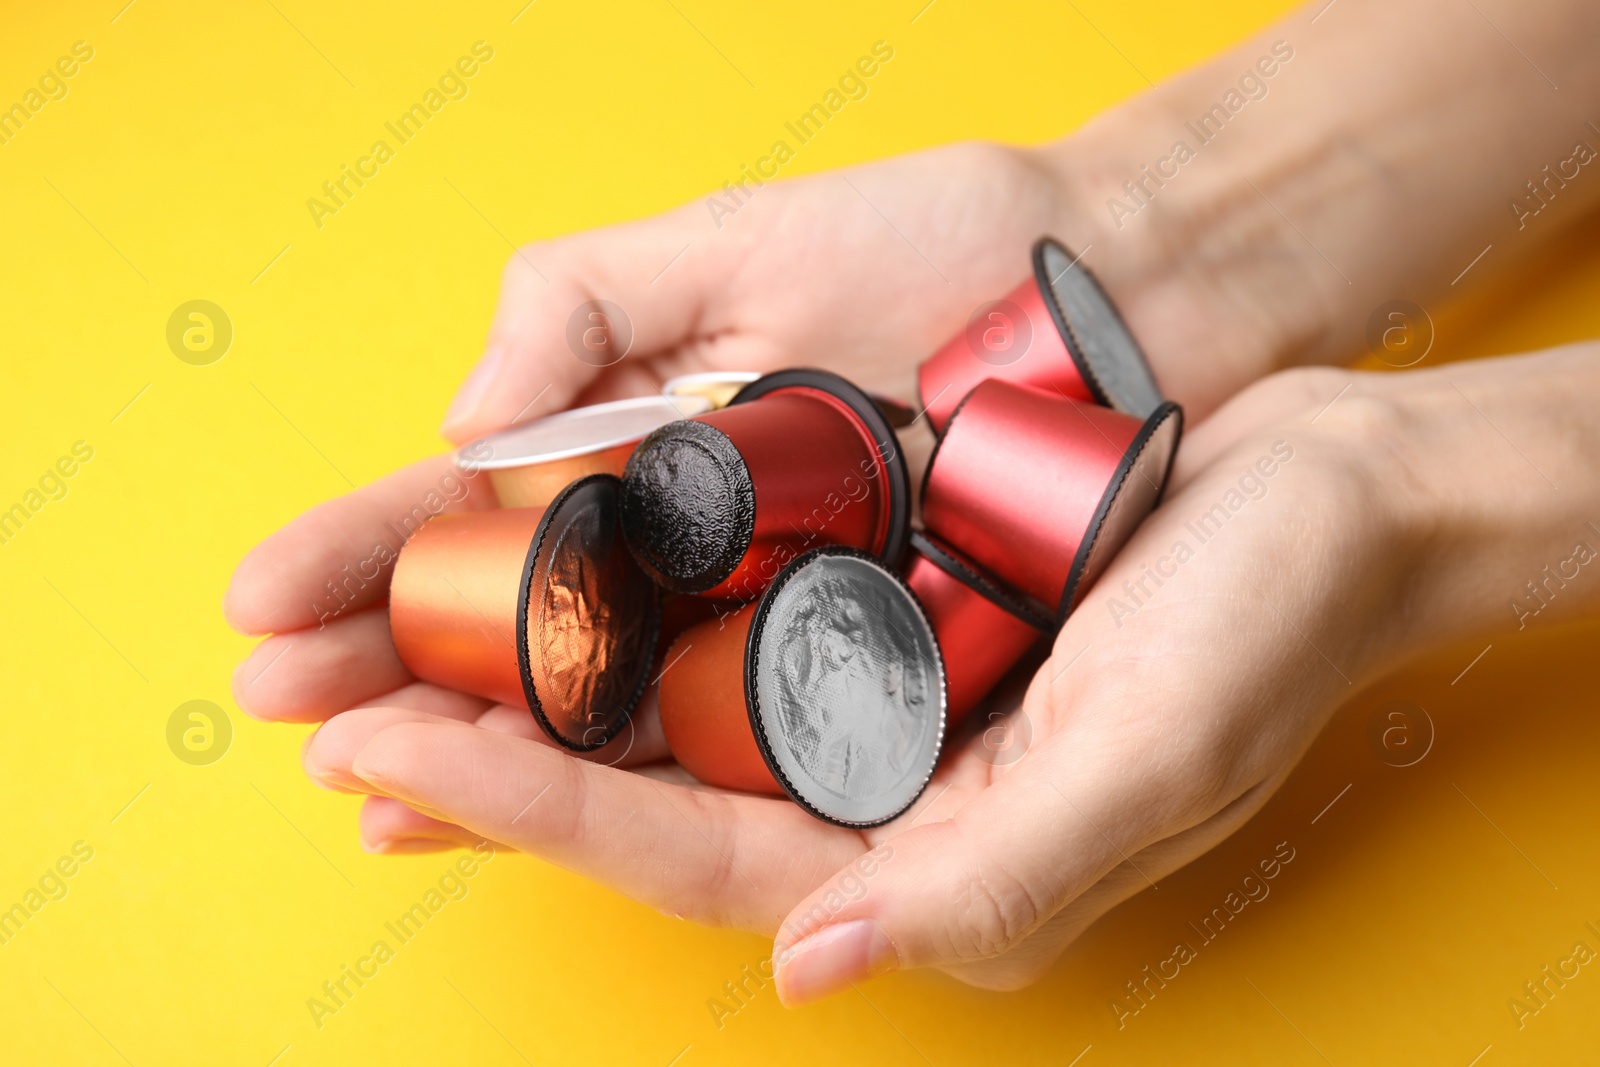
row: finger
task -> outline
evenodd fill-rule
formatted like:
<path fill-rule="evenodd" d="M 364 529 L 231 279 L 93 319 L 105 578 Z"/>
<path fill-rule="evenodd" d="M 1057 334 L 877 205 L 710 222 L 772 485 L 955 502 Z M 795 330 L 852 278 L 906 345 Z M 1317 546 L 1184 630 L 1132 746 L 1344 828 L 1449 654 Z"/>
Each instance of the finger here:
<path fill-rule="evenodd" d="M 314 507 L 252 549 L 238 565 L 224 598 L 223 612 L 231 627 L 245 634 L 281 633 L 325 623 L 385 600 L 394 559 L 408 536 L 435 513 L 494 507 L 493 493 L 487 484 L 457 470 L 448 456 L 436 456 L 405 468 L 345 496 Z"/>
<path fill-rule="evenodd" d="M 670 758 L 659 716 L 659 690 L 653 686 L 644 695 L 626 723 L 613 739 L 597 750 L 572 754 L 578 758 L 608 766 L 633 767 Z M 484 729 L 553 746 L 557 744 L 537 723 L 529 711 L 523 708 L 498 705 L 488 709 L 477 721 L 477 725 Z"/>
<path fill-rule="evenodd" d="M 408 685 L 414 680 L 399 659 L 390 635 L 386 610 L 371 609 L 332 621 L 324 627 L 267 637 L 233 672 L 233 694 L 239 707 L 252 717 L 266 721 L 291 722 L 318 722 L 347 708 Z"/>
<path fill-rule="evenodd" d="M 1158 888 L 1161 880 L 1213 849 L 1245 824 L 1262 808 L 1287 775 L 1287 769 L 1280 777 L 1253 788 L 1204 822 L 1131 854 L 1088 889 L 1064 906 L 1032 935 L 1006 954 L 944 969 L 962 982 L 990 990 L 1017 990 L 1039 979 L 1086 929 L 1118 905 L 1146 889 Z"/>
<path fill-rule="evenodd" d="M 414 682 L 397 690 L 374 697 L 354 706 L 359 707 L 390 707 L 405 708 L 438 717 L 469 723 L 479 721 L 492 705 L 492 701 L 425 682 Z"/>
<path fill-rule="evenodd" d="M 451 692 L 421 685 L 393 694 L 401 699 L 364 706 L 361 715 L 339 715 L 331 718 L 307 740 L 301 756 L 308 775 L 320 786 L 341 791 L 372 792 L 372 787 L 349 771 L 355 756 L 373 736 L 389 726 L 404 722 L 429 723 L 464 722 L 493 733 L 515 737 L 553 748 L 559 747 L 526 709 L 494 704 L 480 713 L 477 709 L 487 702 L 472 698 L 451 702 Z M 664 741 L 654 742 L 646 739 L 660 736 L 659 716 L 653 705 L 634 713 L 643 720 L 637 732 L 626 725 L 613 740 L 598 750 L 568 754 L 575 758 L 608 766 L 633 767 L 657 762 L 668 757 Z M 413 706 L 405 706 L 408 692 Z"/>
<path fill-rule="evenodd" d="M 595 230 L 529 246 L 512 255 L 504 273 L 501 296 L 484 355 L 462 386 L 445 416 L 442 433 L 457 444 L 513 423 L 563 409 L 594 383 L 603 366 L 608 379 L 632 378 L 636 393 L 651 390 L 661 374 L 640 369 L 649 356 L 674 348 L 702 329 L 715 330 L 716 324 L 706 322 L 710 298 L 720 290 L 727 271 L 727 245 L 704 241 L 704 218 L 687 208 L 661 216 Z M 621 317 L 598 311 L 593 301 L 607 301 L 621 309 Z"/>
<path fill-rule="evenodd" d="M 1180 773 L 1162 769 L 1148 742 L 1125 738 L 1125 724 L 1098 708 L 1072 731 L 1054 733 L 944 822 L 922 822 L 881 842 L 869 855 L 870 874 L 857 864 L 843 868 L 792 909 L 780 928 L 774 947 L 778 991 L 785 1004 L 794 1005 L 825 997 L 885 971 L 933 966 L 948 969 L 999 957 L 1021 945 L 1057 913 L 1145 845 L 1199 820 L 1188 815 L 1206 805 Z M 1038 723 L 1048 718 L 1037 705 L 1048 679 L 1031 689 L 1025 711 Z M 849 880 L 866 886 L 855 895 L 840 890 Z"/>
<path fill-rule="evenodd" d="M 1210 416 L 1186 432 L 1174 463 L 1168 493 L 1179 491 L 1216 460 L 1246 438 L 1280 425 L 1286 427 L 1293 421 L 1316 418 L 1319 412 L 1351 391 L 1357 391 L 1379 375 L 1326 367 L 1306 367 L 1280 372 L 1260 380 L 1235 395 Z"/>
<path fill-rule="evenodd" d="M 379 730 L 353 760 L 352 773 L 382 793 L 604 883 L 664 911 L 709 923 L 770 930 L 790 903 L 864 847 L 859 834 L 818 822 L 789 801 L 681 787 L 624 771 L 571 759 L 567 754 L 529 742 L 455 724 L 402 723 Z"/>
<path fill-rule="evenodd" d="M 431 720 L 450 720 L 471 723 L 479 720 L 487 701 L 425 683 L 416 683 L 383 695 L 367 705 L 411 711 L 420 717 Z M 312 783 L 335 792 L 356 793 L 370 792 L 363 782 L 340 784 L 328 778 L 312 775 Z M 307 735 L 302 746 L 302 763 L 316 743 L 319 730 Z"/>
<path fill-rule="evenodd" d="M 360 838 L 362 847 L 369 852 L 389 855 L 444 851 L 472 847 L 482 841 L 482 837 L 454 824 L 438 820 L 418 812 L 399 801 L 383 796 L 366 796 L 359 815 Z"/>

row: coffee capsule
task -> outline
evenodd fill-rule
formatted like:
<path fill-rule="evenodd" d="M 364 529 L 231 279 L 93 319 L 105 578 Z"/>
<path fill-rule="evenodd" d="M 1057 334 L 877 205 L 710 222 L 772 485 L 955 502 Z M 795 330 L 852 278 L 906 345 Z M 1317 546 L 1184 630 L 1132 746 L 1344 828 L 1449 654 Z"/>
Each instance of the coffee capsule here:
<path fill-rule="evenodd" d="M 668 746 L 679 763 L 702 782 L 726 788 L 790 797 L 816 817 L 841 825 L 860 827 L 882 824 L 905 811 L 925 788 L 939 755 L 945 728 L 946 688 L 938 644 L 928 618 L 905 582 L 879 560 L 855 550 L 828 546 L 806 553 L 785 568 L 757 602 L 685 631 L 668 654 L 660 689 L 661 720 Z"/>
<path fill-rule="evenodd" d="M 571 750 L 586 751 L 601 747 L 627 722 L 649 679 L 659 625 L 658 593 L 625 548 L 618 522 L 619 479 L 600 473 L 572 483 L 545 509 L 509 509 L 437 515 L 424 524 L 400 552 L 392 579 L 389 609 L 391 632 L 402 663 L 420 679 L 515 706 L 527 706 L 550 737 Z"/>
<path fill-rule="evenodd" d="M 919 395 L 935 431 L 942 433 L 958 401 L 983 379 L 998 379 L 1147 418 L 1163 401 L 1140 346 L 1093 275 L 1060 243 L 1046 236 L 1033 245 L 1033 276 L 1003 299 L 985 304 L 971 317 L 965 329 L 919 366 Z"/>
<path fill-rule="evenodd" d="M 713 409 L 727 406 L 743 387 L 761 377 L 757 372 L 713 371 L 686 374 L 667 379 L 662 386 L 662 395 L 669 397 L 696 396 L 706 399 Z M 902 401 L 883 394 L 868 393 L 892 428 L 899 430 L 915 421 L 918 413 Z"/>
<path fill-rule="evenodd" d="M 937 637 L 946 672 L 949 728 L 953 730 L 1045 633 L 1056 630 L 1052 615 L 1043 605 L 1002 586 L 951 547 L 922 532 L 912 532 L 905 577 L 925 611 Z"/>
<path fill-rule="evenodd" d="M 1059 624 L 1161 497 L 1181 433 L 1182 409 L 1167 401 L 1145 419 L 991 379 L 973 389 L 953 413 L 931 459 L 923 484 L 922 515 L 926 527 L 1001 581 L 1055 609 Z"/>
<path fill-rule="evenodd" d="M 647 396 L 591 405 L 546 416 L 479 439 L 456 450 L 455 465 L 468 474 L 487 472 L 503 508 L 543 507 L 571 482 L 588 474 L 605 473 L 620 476 L 635 447 L 650 432 L 672 421 L 703 413 L 713 406 L 705 397 L 686 394 L 672 397 Z"/>
<path fill-rule="evenodd" d="M 668 663 L 667 655 L 681 634 L 700 623 L 725 617 L 737 611 L 743 604 L 737 601 L 721 600 L 698 596 L 664 593 L 662 597 L 661 618 L 657 643 L 657 650 L 650 675 L 652 683 L 660 679 Z"/>
<path fill-rule="evenodd" d="M 709 409 L 725 407 L 741 389 L 761 376 L 758 372 L 718 371 L 685 374 L 673 377 L 662 383 L 661 394 L 669 398 L 696 397 L 706 400 Z"/>
<path fill-rule="evenodd" d="M 909 536 L 910 492 L 905 462 L 892 429 L 868 395 L 836 375 L 818 370 L 791 370 L 768 375 L 743 388 L 728 407 L 664 426 L 645 439 L 627 464 L 623 480 L 622 519 L 627 542 L 647 574 L 668 591 L 745 601 L 757 598 L 785 565 L 810 548 L 833 543 L 864 550 L 896 567 Z"/>

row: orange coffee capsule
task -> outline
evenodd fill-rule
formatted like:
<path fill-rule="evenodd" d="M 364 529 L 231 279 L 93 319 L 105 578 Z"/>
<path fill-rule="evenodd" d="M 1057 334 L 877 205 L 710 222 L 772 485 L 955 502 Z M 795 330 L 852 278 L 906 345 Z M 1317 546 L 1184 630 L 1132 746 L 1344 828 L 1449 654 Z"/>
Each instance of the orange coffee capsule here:
<path fill-rule="evenodd" d="M 701 781 L 724 788 L 788 796 L 819 818 L 846 826 L 871 826 L 893 819 L 913 803 L 931 777 L 945 733 L 946 688 L 938 643 L 926 614 L 904 581 L 875 557 L 849 548 L 825 547 L 806 553 L 787 567 L 756 603 L 685 630 L 668 654 L 660 688 L 661 721 L 668 744 L 678 762 Z"/>
<path fill-rule="evenodd" d="M 684 394 L 669 396 L 647 396 L 585 406 L 522 423 L 460 447 L 454 456 L 457 467 L 469 474 L 487 472 L 503 508 L 544 507 L 568 484 L 589 474 L 606 473 L 620 477 L 631 454 L 647 434 L 672 421 L 703 413 L 713 405 L 705 396 Z"/>
<path fill-rule="evenodd" d="M 393 574 L 389 609 L 391 632 L 401 660 L 417 678 L 529 710 L 552 738 L 567 748 L 585 752 L 604 745 L 627 722 L 649 680 L 659 623 L 658 592 L 625 548 L 618 523 L 619 479 L 602 473 L 568 485 L 547 508 L 443 514 L 431 518 L 402 549 Z"/>

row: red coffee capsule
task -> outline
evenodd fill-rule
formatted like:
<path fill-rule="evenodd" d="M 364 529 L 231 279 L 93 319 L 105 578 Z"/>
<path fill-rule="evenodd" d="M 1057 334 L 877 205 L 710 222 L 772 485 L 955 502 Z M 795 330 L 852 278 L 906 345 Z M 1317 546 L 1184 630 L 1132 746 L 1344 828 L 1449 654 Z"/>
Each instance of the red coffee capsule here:
<path fill-rule="evenodd" d="M 1166 401 L 1145 419 L 991 379 L 975 387 L 955 410 L 932 456 L 922 491 L 922 516 L 927 527 L 1001 581 L 1056 609 L 1058 625 L 1162 496 L 1181 432 L 1182 409 Z"/>
<path fill-rule="evenodd" d="M 954 729 L 1044 634 L 1056 628 L 1046 607 L 1002 586 L 948 546 L 921 532 L 912 532 L 905 578 L 929 617 L 937 638 L 946 670 L 949 727 Z"/>
<path fill-rule="evenodd" d="M 1140 347 L 1094 276 L 1059 242 L 1044 236 L 1032 248 L 1033 276 L 1003 299 L 985 304 L 971 317 L 966 329 L 919 366 L 919 394 L 935 432 L 942 433 L 960 399 L 983 379 L 998 379 L 1078 400 L 1100 404 L 1145 419 L 1163 400 Z"/>
<path fill-rule="evenodd" d="M 627 722 L 648 681 L 659 624 L 658 593 L 624 546 L 618 521 L 619 479 L 595 474 L 570 484 L 548 507 L 436 515 L 402 548 L 393 573 L 389 609 L 391 632 L 402 663 L 420 679 L 515 706 L 527 706 L 547 733 L 566 748 L 587 752 L 604 744 Z"/>
<path fill-rule="evenodd" d="M 685 631 L 669 653 L 660 688 L 660 716 L 668 745 L 678 762 L 701 781 L 724 788 L 788 796 L 821 819 L 858 828 L 883 823 L 902 813 L 919 796 L 932 774 L 944 736 L 946 691 L 939 647 L 928 618 L 905 582 L 879 560 L 853 549 L 827 547 L 810 551 L 787 566 L 757 602 Z"/>
<path fill-rule="evenodd" d="M 743 388 L 726 408 L 668 424 L 648 436 L 629 460 L 623 479 L 622 524 L 629 546 L 646 572 L 670 592 L 743 600 L 758 597 L 786 564 L 814 546 L 833 544 L 862 549 L 895 567 L 903 554 L 909 530 L 910 492 L 905 462 L 888 421 L 870 397 L 837 375 L 818 370 L 791 370 L 768 375 Z"/>

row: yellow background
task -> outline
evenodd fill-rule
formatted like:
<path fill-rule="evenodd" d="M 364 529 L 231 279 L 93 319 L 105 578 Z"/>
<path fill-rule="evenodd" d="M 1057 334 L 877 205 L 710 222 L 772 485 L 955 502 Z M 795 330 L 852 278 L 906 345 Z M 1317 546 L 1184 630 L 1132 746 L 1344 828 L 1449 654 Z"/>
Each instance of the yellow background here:
<path fill-rule="evenodd" d="M 769 986 L 719 1030 L 706 1003 L 769 947 L 762 938 L 678 923 L 526 856 L 501 856 L 319 1030 L 305 1003 L 436 881 L 452 857 L 371 858 L 355 842 L 356 801 L 312 788 L 298 770 L 304 728 L 257 725 L 232 707 L 228 675 L 250 643 L 225 629 L 218 605 L 233 564 L 250 545 L 303 509 L 433 450 L 444 404 L 479 352 L 508 245 L 663 209 L 712 189 L 758 155 L 876 39 L 892 43 L 896 58 L 784 173 L 795 174 L 975 136 L 1031 143 L 1056 136 L 1145 84 L 1181 69 L 1280 15 L 1284 2 L 1037 5 L 1026 10 L 941 0 L 913 20 L 923 2 L 752 5 L 654 0 L 605 7 L 547 0 L 340 10 L 299 0 L 10 6 L 0 38 L 0 103 L 20 97 L 78 39 L 96 55 L 0 154 L 1 507 L 12 504 L 79 439 L 96 454 L 0 554 L 0 664 L 4 702 L 0 906 L 9 906 L 80 839 L 95 855 L 0 953 L 0 1059 L 7 1063 L 536 1063 L 730 1064 L 1068 1062 L 1469 1063 L 1593 1062 L 1600 966 L 1589 966 L 1519 1032 L 1505 1001 L 1599 923 L 1594 629 L 1506 631 L 1457 685 L 1450 684 L 1484 642 L 1442 653 L 1350 701 L 1276 800 L 1228 844 L 1111 914 L 1041 984 L 1015 996 L 975 993 L 937 975 L 896 976 L 800 1012 L 781 1010 Z M 1437 357 L 1484 356 L 1600 333 L 1594 229 L 1514 284 L 1441 317 Z M 340 213 L 315 229 L 304 202 L 480 38 L 495 47 L 494 61 Z M 1108 1004 L 1284 839 L 1297 857 L 1229 929 L 1120 1032 Z M 1426 760 L 1402 770 L 1379 763 L 1365 739 L 1372 709 L 1400 697 L 1429 709 L 1439 734 Z M 222 361 L 199 368 L 174 359 L 163 336 L 173 308 L 198 297 L 225 307 L 237 335 Z M 180 763 L 164 740 L 169 714 L 191 698 L 223 704 L 236 731 L 230 752 L 210 767 Z"/>

